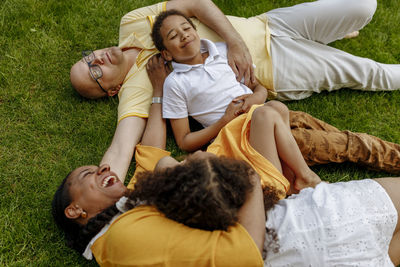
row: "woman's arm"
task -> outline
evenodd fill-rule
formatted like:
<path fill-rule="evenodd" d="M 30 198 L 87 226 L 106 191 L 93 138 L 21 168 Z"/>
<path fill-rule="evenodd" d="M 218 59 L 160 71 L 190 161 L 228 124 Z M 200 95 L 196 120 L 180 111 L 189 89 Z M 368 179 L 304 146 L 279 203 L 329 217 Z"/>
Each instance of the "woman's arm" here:
<path fill-rule="evenodd" d="M 189 152 L 197 150 L 201 148 L 218 135 L 219 132 L 222 128 L 239 114 L 242 106 L 242 104 L 232 101 L 228 106 L 226 110 L 224 115 L 215 123 L 205 128 L 195 132 L 191 132 L 188 118 L 176 119 L 170 119 L 171 125 L 174 135 L 176 141 L 178 145 L 181 149 Z"/>
<path fill-rule="evenodd" d="M 157 147 L 161 149 L 165 149 L 166 145 L 166 124 L 165 119 L 162 118 L 162 103 L 152 103 L 150 108 L 148 121 L 142 138 L 141 144 L 144 145 Z M 148 60 L 146 67 L 148 75 L 153 87 L 153 97 L 162 97 L 163 93 L 163 86 L 165 79 L 168 75 L 169 71 L 159 53 Z"/>
<path fill-rule="evenodd" d="M 235 74 L 239 82 L 244 77 L 244 82 L 247 86 L 251 82 L 255 81 L 254 71 L 251 56 L 247 47 L 242 38 L 219 8 L 210 0 L 194 0 L 190 1 L 186 0 L 172 0 L 167 3 L 167 10 L 171 9 L 175 9 L 180 11 L 189 17 L 195 17 L 212 29 L 224 39 L 228 47 L 228 62 Z"/>

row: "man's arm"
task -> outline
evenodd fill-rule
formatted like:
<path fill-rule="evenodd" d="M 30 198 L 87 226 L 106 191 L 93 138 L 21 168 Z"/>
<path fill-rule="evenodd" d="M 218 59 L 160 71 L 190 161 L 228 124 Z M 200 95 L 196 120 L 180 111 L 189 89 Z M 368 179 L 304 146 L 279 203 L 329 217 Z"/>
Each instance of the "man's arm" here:
<path fill-rule="evenodd" d="M 244 82 L 247 86 L 251 82 L 255 81 L 254 71 L 252 63 L 252 58 L 246 45 L 239 33 L 234 28 L 226 17 L 216 5 L 210 0 L 194 0 L 190 1 L 186 0 L 170 0 L 167 4 L 167 10 L 171 9 L 175 9 L 180 11 L 189 17 L 195 17 L 212 29 L 224 39 L 228 47 L 228 62 L 232 69 L 236 75 L 238 82 L 244 77 Z"/>
<path fill-rule="evenodd" d="M 121 180 L 124 181 L 125 177 L 133 156 L 135 146 L 141 139 L 143 131 L 142 145 L 145 145 L 157 147 L 161 149 L 165 149 L 166 143 L 166 126 L 165 121 L 161 116 L 162 104 L 152 104 L 146 126 L 146 119 L 141 118 L 134 116 L 123 118 L 118 125 L 111 144 L 109 148 L 103 157 L 101 164 L 108 163 Z M 162 92 L 163 84 L 168 72 L 164 64 L 164 60 L 158 56 L 153 56 L 148 62 L 146 67 L 151 82 L 153 86 L 153 97 L 162 97 Z"/>
<path fill-rule="evenodd" d="M 112 142 L 110 146 L 104 155 L 101 161 L 100 165 L 106 163 L 110 165 L 112 171 L 116 173 L 121 180 L 123 182 L 127 173 L 129 166 L 133 156 L 135 146 L 140 140 L 144 129 L 146 124 L 146 119 L 138 117 L 130 116 L 132 117 L 127 117 L 120 121 L 116 129 Z"/>

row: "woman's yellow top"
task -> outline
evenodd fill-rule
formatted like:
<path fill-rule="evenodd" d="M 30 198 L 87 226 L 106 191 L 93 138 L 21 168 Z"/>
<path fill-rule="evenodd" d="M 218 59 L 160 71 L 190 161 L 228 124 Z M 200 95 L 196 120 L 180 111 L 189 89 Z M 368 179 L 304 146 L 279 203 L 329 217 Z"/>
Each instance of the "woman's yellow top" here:
<path fill-rule="evenodd" d="M 91 248 L 92 252 L 100 266 L 169 266 L 173 267 L 230 266 L 234 267 L 253 266 L 263 266 L 263 261 L 260 253 L 255 243 L 244 227 L 238 224 L 229 228 L 227 232 L 223 231 L 207 231 L 191 228 L 167 218 L 153 207 L 149 206 L 142 206 L 124 213 L 114 221 L 104 235 L 97 239 Z M 152 147 L 137 145 L 136 150 L 136 174 L 144 170 L 152 170 L 160 158 L 169 155 L 169 152 Z M 135 181 L 133 177 L 128 187 L 132 188 Z"/>

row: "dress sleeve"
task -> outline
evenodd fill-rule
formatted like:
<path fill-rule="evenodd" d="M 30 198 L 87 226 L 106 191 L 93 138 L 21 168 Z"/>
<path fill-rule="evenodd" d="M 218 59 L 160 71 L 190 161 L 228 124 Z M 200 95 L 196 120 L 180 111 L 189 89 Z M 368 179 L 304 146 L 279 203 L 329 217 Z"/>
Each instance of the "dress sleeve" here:
<path fill-rule="evenodd" d="M 170 152 L 155 147 L 138 144 L 136 147 L 135 155 L 136 167 L 135 172 L 129 183 L 127 187 L 129 189 L 134 189 L 134 185 L 136 182 L 136 177 L 138 173 L 145 171 L 152 171 L 155 167 L 159 160 L 164 157 L 170 155 Z"/>

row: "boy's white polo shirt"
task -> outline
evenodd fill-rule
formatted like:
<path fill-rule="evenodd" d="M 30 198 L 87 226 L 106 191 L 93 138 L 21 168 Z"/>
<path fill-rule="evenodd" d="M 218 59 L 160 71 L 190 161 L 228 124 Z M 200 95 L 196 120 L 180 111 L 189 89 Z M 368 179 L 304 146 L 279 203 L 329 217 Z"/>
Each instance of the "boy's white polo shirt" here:
<path fill-rule="evenodd" d="M 176 119 L 184 118 L 191 116 L 199 122 L 205 127 L 210 126 L 221 118 L 230 102 L 236 97 L 245 94 L 251 94 L 252 90 L 237 81 L 235 75 L 227 61 L 227 48 L 225 43 L 214 43 L 206 39 L 201 39 L 201 52 L 210 52 L 204 64 L 190 65 L 172 62 L 173 71 L 166 79 L 164 84 L 163 105 L 163 118 Z"/>

